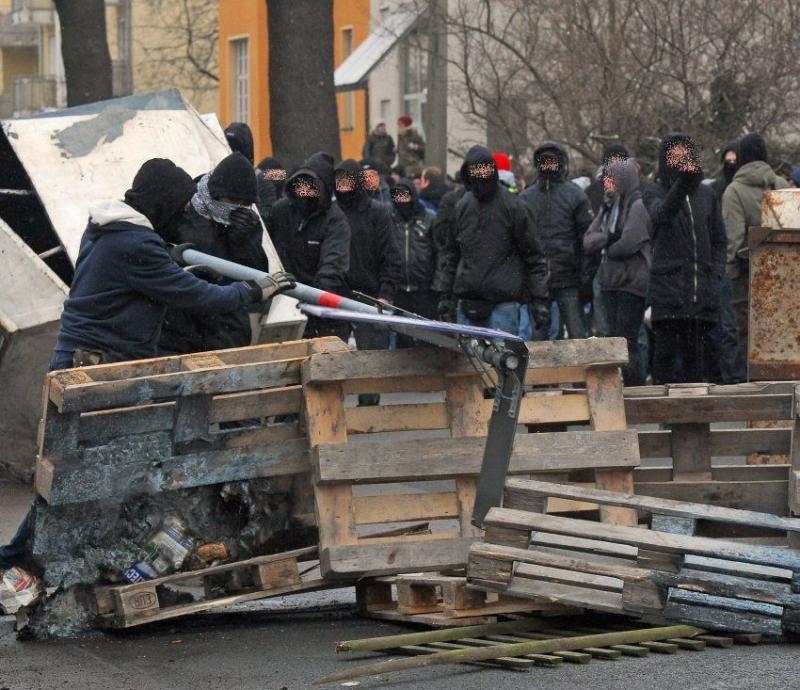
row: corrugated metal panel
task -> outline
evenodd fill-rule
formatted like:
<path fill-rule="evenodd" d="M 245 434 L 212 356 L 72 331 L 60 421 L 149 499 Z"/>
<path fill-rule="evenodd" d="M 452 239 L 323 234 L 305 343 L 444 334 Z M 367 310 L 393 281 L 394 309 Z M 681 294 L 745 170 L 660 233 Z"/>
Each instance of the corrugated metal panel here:
<path fill-rule="evenodd" d="M 339 67 L 335 70 L 334 81 L 336 89 L 340 91 L 354 90 L 365 85 L 370 73 L 413 26 L 420 14 L 415 11 L 402 10 L 388 15 L 383 24 L 369 35 Z"/>

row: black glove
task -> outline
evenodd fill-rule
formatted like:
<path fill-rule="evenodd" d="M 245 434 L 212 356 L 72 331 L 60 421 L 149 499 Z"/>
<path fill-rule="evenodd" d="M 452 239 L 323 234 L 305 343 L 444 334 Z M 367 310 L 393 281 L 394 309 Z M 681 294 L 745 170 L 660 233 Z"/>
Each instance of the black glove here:
<path fill-rule="evenodd" d="M 291 274 L 284 272 L 279 272 L 272 274 L 268 274 L 256 281 L 246 281 L 246 284 L 251 291 L 254 302 L 265 302 L 281 292 L 294 288 L 296 284 L 296 280 Z"/>
<path fill-rule="evenodd" d="M 535 301 L 529 305 L 531 320 L 536 330 L 549 329 L 550 323 L 550 308 L 548 303 L 543 301 Z"/>
<path fill-rule="evenodd" d="M 448 322 L 455 322 L 457 314 L 456 305 L 455 301 L 448 297 L 442 297 L 438 303 L 437 312 L 440 320 Z"/>
<path fill-rule="evenodd" d="M 184 267 L 184 270 L 207 282 L 217 284 L 222 284 L 225 280 L 223 276 L 215 270 L 205 265 L 192 265 Z"/>
<path fill-rule="evenodd" d="M 237 207 L 230 212 L 229 219 L 230 223 L 229 230 L 232 234 L 239 235 L 246 235 L 261 230 L 260 223 L 258 217 L 252 209 L 244 207 Z"/>
<path fill-rule="evenodd" d="M 172 259 L 179 265 L 184 265 L 185 263 L 183 256 L 184 251 L 195 248 L 195 245 L 191 243 L 185 243 L 177 245 L 169 245 L 169 253 Z"/>
<path fill-rule="evenodd" d="M 685 190 L 690 193 L 694 193 L 699 187 L 703 180 L 703 172 L 698 166 L 695 169 L 681 172 L 681 182 Z"/>

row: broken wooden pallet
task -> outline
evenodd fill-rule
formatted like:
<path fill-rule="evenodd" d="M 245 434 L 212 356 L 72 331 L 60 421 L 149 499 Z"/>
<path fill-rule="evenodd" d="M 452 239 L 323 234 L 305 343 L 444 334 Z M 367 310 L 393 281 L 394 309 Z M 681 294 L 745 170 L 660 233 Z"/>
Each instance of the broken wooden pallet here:
<path fill-rule="evenodd" d="M 552 615 L 566 612 L 564 607 L 552 604 L 538 604 L 526 599 L 517 599 L 467 588 L 465 577 L 430 574 L 418 574 L 381 577 L 362 580 L 355 586 L 360 615 L 371 618 L 412 623 L 436 627 L 449 627 L 497 622 L 498 616 L 521 613 L 546 613 Z"/>
<path fill-rule="evenodd" d="M 661 424 L 669 429 L 639 432 L 641 458 L 669 458 L 672 468 L 638 468 L 635 474 L 636 493 L 667 498 L 787 515 L 788 463 L 792 434 L 791 428 L 761 428 L 711 429 L 711 423 L 745 422 L 749 425 L 791 423 L 794 412 L 793 394 L 795 381 L 730 385 L 688 384 L 626 388 L 624 392 L 627 419 L 630 424 Z M 785 464 L 772 467 L 765 465 L 729 466 L 715 465 L 712 460 L 717 457 L 748 456 L 757 454 Z"/>
<path fill-rule="evenodd" d="M 339 338 L 324 338 L 51 372 L 46 381 L 35 489 L 51 506 L 104 499 L 122 500 L 136 493 L 151 493 L 261 477 L 308 472 L 306 437 L 296 420 L 302 406 L 301 365 L 313 353 L 347 349 Z M 274 423 L 275 415 L 295 415 L 294 422 Z"/>
<path fill-rule="evenodd" d="M 345 352 L 314 355 L 303 366 L 305 412 L 308 428 L 323 572 L 327 575 L 380 575 L 445 570 L 465 566 L 468 545 L 481 534 L 470 522 L 491 404 L 484 396 L 484 385 L 467 360 L 446 352 L 418 351 Z M 586 381 L 588 392 L 575 396 L 566 408 L 553 403 L 570 398 L 538 391 L 523 398 L 520 421 L 528 424 L 561 408 L 565 419 L 591 421 L 594 431 L 517 435 L 510 473 L 560 475 L 575 469 L 591 469 L 598 486 L 633 490 L 632 468 L 639 464 L 636 434 L 626 430 L 619 366 L 628 354 L 621 339 L 531 343 L 532 360 L 526 381 Z M 345 394 L 422 391 L 439 392 L 445 400 L 421 405 L 383 405 L 365 408 L 345 408 Z M 375 538 L 373 526 L 421 520 L 436 522 L 430 535 L 418 537 Z M 446 430 L 450 438 L 432 437 L 414 440 L 372 440 L 371 434 L 410 430 Z M 637 514 L 628 508 L 603 507 L 603 518 L 621 524 L 635 524 Z M 349 441 L 348 432 L 361 436 Z M 377 491 L 367 485 L 383 485 Z"/>
<path fill-rule="evenodd" d="M 244 602 L 302 592 L 308 592 L 343 586 L 341 582 L 327 582 L 322 579 L 316 566 L 317 547 L 253 558 L 243 561 L 214 566 L 201 570 L 183 572 L 134 584 L 95 587 L 95 597 L 97 612 L 97 623 L 100 627 L 125 628 L 187 615 Z M 171 604 L 163 603 L 165 588 L 186 587 L 194 585 L 201 585 L 203 590 L 198 599 L 189 603 Z"/>
<path fill-rule="evenodd" d="M 509 479 L 502 508 L 493 509 L 487 517 L 485 543 L 472 545 L 467 581 L 483 590 L 612 612 L 635 614 L 650 622 L 679 621 L 713 629 L 778 635 L 800 631 L 800 555 L 798 551 L 694 536 L 698 520 L 744 525 L 792 533 L 800 533 L 800 520 L 746 511 L 527 480 Z M 652 515 L 652 530 L 602 524 L 542 514 L 543 507 L 550 496 L 632 508 Z"/>

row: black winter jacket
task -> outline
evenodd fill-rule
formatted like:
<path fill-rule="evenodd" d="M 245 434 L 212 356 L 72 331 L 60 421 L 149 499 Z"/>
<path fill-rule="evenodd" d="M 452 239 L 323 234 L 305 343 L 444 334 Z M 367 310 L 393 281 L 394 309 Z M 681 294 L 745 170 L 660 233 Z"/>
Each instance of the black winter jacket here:
<path fill-rule="evenodd" d="M 496 304 L 512 301 L 527 303 L 533 300 L 549 300 L 547 263 L 535 235 L 532 215 L 525 203 L 498 184 L 497 192 L 489 199 L 481 202 L 471 191 L 466 192 L 457 205 L 445 245 L 436 284 L 438 290 L 451 297 L 486 301 Z M 469 150 L 462 168 L 462 176 L 468 191 L 470 186 L 468 167 L 474 163 L 494 163 L 486 147 L 474 146 Z"/>
<path fill-rule="evenodd" d="M 293 274 L 298 281 L 324 290 L 339 292 L 345 289 L 350 257 L 350 228 L 342 210 L 331 202 L 333 187 L 333 166 L 319 156 L 313 156 L 287 179 L 285 187 L 287 195 L 276 203 L 271 210 L 267 227 L 285 270 Z M 308 175 L 312 177 L 320 193 L 319 209 L 305 218 L 293 203 L 290 190 L 294 179 L 300 175 Z"/>
<path fill-rule="evenodd" d="M 434 213 L 420 204 L 414 184 L 407 179 L 399 181 L 395 187 L 405 188 L 411 194 L 413 205 L 413 213 L 409 219 L 404 219 L 393 205 L 392 210 L 392 239 L 398 259 L 397 289 L 406 292 L 413 292 L 431 289 L 436 276 L 437 260 L 437 248 L 432 231 Z"/>
<path fill-rule="evenodd" d="M 537 148 L 534 154 L 534 168 L 537 167 L 539 156 L 548 151 L 557 155 L 561 162 L 559 174 L 553 177 L 540 176 L 536 183 L 523 191 L 520 197 L 532 209 L 537 238 L 549 263 L 551 288 L 556 289 L 580 286 L 583 255 L 582 240 L 593 219 L 590 203 L 585 193 L 576 185 L 567 179 L 568 161 L 566 150 L 556 143 L 546 142 Z"/>
<path fill-rule="evenodd" d="M 684 135 L 672 135 L 662 144 L 657 183 L 649 185 L 644 189 L 643 198 L 652 222 L 653 236 L 650 294 L 653 321 L 668 319 L 696 319 L 715 323 L 718 318 L 720 286 L 725 265 L 727 240 L 719 202 L 713 190 L 686 175 L 674 175 L 666 166 L 666 145 Z"/>
<path fill-rule="evenodd" d="M 160 355 L 170 355 L 249 346 L 252 336 L 248 308 L 226 313 L 204 316 L 173 307 L 167 310 L 159 342 Z M 260 229 L 245 236 L 231 231 L 228 227 L 200 215 L 190 205 L 176 231 L 175 240 L 177 244 L 191 243 L 198 251 L 264 271 L 269 270 L 267 257 L 262 245 L 263 233 Z M 222 279 L 217 284 L 226 285 L 234 281 Z"/>

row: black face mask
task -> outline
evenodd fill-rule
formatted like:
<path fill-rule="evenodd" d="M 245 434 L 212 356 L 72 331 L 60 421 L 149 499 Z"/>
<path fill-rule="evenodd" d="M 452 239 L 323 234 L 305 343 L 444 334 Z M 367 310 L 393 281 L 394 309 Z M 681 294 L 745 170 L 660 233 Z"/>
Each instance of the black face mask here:
<path fill-rule="evenodd" d="M 734 176 L 737 169 L 737 165 L 736 162 L 725 161 L 723 165 L 723 175 L 727 183 L 731 182 Z"/>
<path fill-rule="evenodd" d="M 496 194 L 498 190 L 498 182 L 492 178 L 476 178 L 472 177 L 470 180 L 470 190 L 477 199 L 481 201 L 487 201 L 493 198 Z"/>
<path fill-rule="evenodd" d="M 346 192 L 337 190 L 335 193 L 338 203 L 344 208 L 351 209 L 355 207 L 359 200 L 359 195 L 357 190 L 351 190 Z"/>
<path fill-rule="evenodd" d="M 292 206 L 299 212 L 302 217 L 307 218 L 319 209 L 319 197 L 295 197 L 291 199 Z"/>
<path fill-rule="evenodd" d="M 401 202 L 393 201 L 394 208 L 396 209 L 401 218 L 405 220 L 409 220 L 413 216 L 414 208 L 414 202 Z"/>

